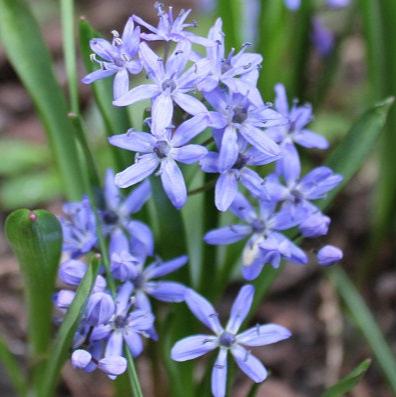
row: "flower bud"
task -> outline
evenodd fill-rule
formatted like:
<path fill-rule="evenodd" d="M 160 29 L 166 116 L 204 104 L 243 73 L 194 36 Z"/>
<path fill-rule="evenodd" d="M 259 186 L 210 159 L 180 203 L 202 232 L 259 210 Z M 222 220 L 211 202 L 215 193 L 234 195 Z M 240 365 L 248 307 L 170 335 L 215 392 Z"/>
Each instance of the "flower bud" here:
<path fill-rule="evenodd" d="M 325 266 L 330 265 L 342 259 L 343 255 L 342 251 L 338 248 L 334 246 L 330 245 L 326 245 L 320 249 L 317 255 L 317 259 L 319 264 Z"/>
<path fill-rule="evenodd" d="M 87 266 L 84 262 L 77 260 L 67 260 L 61 264 L 59 272 L 59 277 L 64 283 L 75 286 L 79 285 L 87 270 Z"/>
<path fill-rule="evenodd" d="M 88 324 L 95 326 L 106 323 L 112 316 L 115 310 L 115 305 L 113 300 L 111 296 L 104 292 L 95 292 L 89 298 L 86 310 L 86 317 Z"/>
<path fill-rule="evenodd" d="M 116 376 L 120 375 L 126 371 L 127 366 L 127 362 L 125 358 L 121 356 L 110 356 L 104 358 L 100 360 L 98 364 L 98 368 L 106 374 L 113 380 Z"/>
<path fill-rule="evenodd" d="M 326 216 L 319 212 L 313 214 L 309 216 L 300 224 L 300 228 L 301 232 L 304 237 L 316 237 L 321 236 L 327 234 L 330 222 L 330 218 Z"/>
<path fill-rule="evenodd" d="M 72 364 L 75 368 L 84 369 L 91 363 L 92 358 L 91 354 L 87 351 L 82 349 L 77 349 L 72 353 L 71 360 Z"/>

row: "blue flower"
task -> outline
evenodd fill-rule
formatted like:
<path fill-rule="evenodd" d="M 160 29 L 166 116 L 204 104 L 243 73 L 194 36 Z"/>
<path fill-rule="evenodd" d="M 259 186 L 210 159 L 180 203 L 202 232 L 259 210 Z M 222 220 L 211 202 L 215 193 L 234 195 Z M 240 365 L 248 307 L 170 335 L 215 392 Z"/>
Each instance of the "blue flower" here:
<path fill-rule="evenodd" d="M 117 356 L 123 356 L 123 343 L 125 342 L 134 357 L 140 355 L 143 350 L 143 344 L 141 339 L 141 335 L 146 336 L 153 326 L 154 321 L 154 317 L 151 311 L 143 310 L 132 310 L 136 302 L 135 297 L 132 295 L 134 288 L 131 282 L 125 282 L 119 289 L 114 304 L 114 311 L 108 321 L 97 326 L 93 329 L 90 338 L 92 342 L 106 340 L 106 346 L 104 352 L 104 357 Z"/>
<path fill-rule="evenodd" d="M 174 41 L 172 42 L 188 41 L 205 46 L 211 46 L 215 44 L 212 41 L 194 34 L 194 33 L 185 30 L 186 28 L 195 27 L 197 26 L 196 22 L 187 23 L 185 22 L 191 11 L 192 10 L 181 10 L 178 16 L 174 20 L 173 13 L 173 8 L 169 7 L 167 13 L 164 9 L 164 4 L 158 0 L 155 4 L 159 18 L 159 23 L 157 27 L 152 26 L 139 17 L 137 16 L 133 16 L 135 21 L 150 31 L 152 33 L 142 33 L 141 37 L 148 41 Z"/>
<path fill-rule="evenodd" d="M 327 193 L 338 185 L 343 180 L 342 176 L 333 172 L 330 168 L 323 166 L 315 168 L 300 179 L 300 162 L 296 161 L 293 168 L 290 164 L 283 168 L 285 182 L 285 186 L 280 183 L 278 177 L 273 174 L 266 178 L 265 188 L 268 196 L 275 200 L 283 201 L 282 210 L 289 212 L 291 218 L 295 220 L 299 225 L 302 234 L 306 237 L 313 237 L 326 234 L 330 220 L 327 216 L 323 215 L 320 211 L 311 201 L 325 198 Z"/>
<path fill-rule="evenodd" d="M 185 204 L 187 197 L 187 190 L 182 173 L 176 161 L 187 164 L 191 164 L 198 161 L 206 155 L 207 151 L 205 147 L 194 144 L 187 144 L 191 139 L 205 129 L 206 125 L 200 115 L 196 116 L 183 123 L 173 131 L 171 129 L 161 130 L 156 130 L 152 124 L 152 134 L 143 132 L 136 132 L 132 130 L 125 134 L 115 135 L 109 138 L 109 142 L 113 145 L 124 149 L 134 151 L 139 153 L 134 164 L 116 175 L 115 182 L 118 187 L 128 187 L 143 180 L 152 174 L 159 168 L 159 174 L 165 191 L 171 202 L 176 208 L 180 208 Z"/>
<path fill-rule="evenodd" d="M 63 209 L 64 215 L 61 219 L 61 222 L 63 234 L 63 250 L 68 253 L 69 253 L 72 258 L 77 258 L 91 251 L 95 246 L 97 242 L 96 229 L 96 223 L 95 216 L 90 205 L 88 198 L 85 196 L 81 202 L 72 202 L 64 204 Z"/>
<path fill-rule="evenodd" d="M 133 17 L 128 20 L 121 37 L 117 31 L 112 32 L 114 37 L 111 44 L 107 40 L 100 38 L 95 38 L 90 41 L 90 47 L 94 53 L 103 59 L 99 61 L 94 54 L 91 58 L 100 65 L 101 69 L 95 71 L 89 74 L 82 79 L 82 83 L 89 84 L 100 79 L 115 75 L 113 86 L 113 93 L 115 100 L 129 91 L 129 74 L 137 74 L 141 72 L 142 66 L 140 61 L 137 56 L 138 54 L 140 39 L 140 27 L 134 27 Z"/>
<path fill-rule="evenodd" d="M 234 200 L 238 191 L 238 185 L 239 181 L 245 187 L 256 197 L 260 197 L 266 193 L 264 189 L 264 180 L 260 177 L 256 171 L 252 170 L 249 166 L 255 166 L 264 165 L 273 162 L 277 157 L 270 155 L 264 154 L 251 147 L 244 150 L 239 150 L 238 158 L 232 168 L 228 169 L 221 173 L 219 166 L 219 157 L 218 153 L 210 152 L 200 161 L 201 168 L 204 172 L 211 173 L 220 173 L 215 186 L 215 206 L 221 211 L 226 211 Z"/>
<path fill-rule="evenodd" d="M 301 5 L 301 0 L 284 0 L 286 7 L 293 11 L 295 11 L 299 9 Z"/>
<path fill-rule="evenodd" d="M 217 88 L 204 96 L 216 111 L 210 113 L 209 120 L 215 128 L 213 131 L 214 138 L 219 149 L 219 156 L 218 163 L 219 171 L 223 172 L 233 167 L 238 159 L 240 149 L 239 140 L 243 144 L 249 144 L 262 153 L 268 156 L 272 156 L 274 160 L 279 156 L 280 151 L 278 145 L 261 129 L 277 125 L 283 122 L 283 118 L 279 113 L 264 105 L 257 106 L 250 102 L 246 96 L 239 94 L 230 94 Z"/>
<path fill-rule="evenodd" d="M 103 224 L 103 231 L 105 235 L 110 235 L 110 246 L 116 245 L 125 238 L 123 235 L 127 231 L 128 237 L 129 252 L 133 255 L 143 258 L 153 254 L 153 237 L 150 228 L 144 223 L 137 220 L 131 219 L 131 215 L 140 211 L 144 204 L 148 201 L 151 196 L 151 187 L 149 181 L 145 181 L 134 190 L 124 199 L 119 189 L 115 183 L 114 170 L 108 169 L 106 173 L 103 195 L 104 201 L 104 207 L 100 213 Z"/>
<path fill-rule="evenodd" d="M 242 254 L 242 272 L 245 278 L 249 280 L 256 278 L 259 274 L 265 264 L 270 263 L 274 268 L 278 267 L 282 258 L 284 258 L 296 263 L 303 264 L 307 263 L 307 257 L 305 253 L 291 241 L 279 232 L 293 227 L 297 225 L 297 221 L 291 218 L 288 211 L 282 211 L 276 212 L 276 205 L 273 201 L 259 200 L 260 211 L 257 213 L 249 202 L 242 194 L 238 193 L 230 208 L 234 214 L 247 224 L 234 224 L 210 231 L 205 235 L 204 240 L 209 244 L 217 245 L 230 244 L 249 237 Z"/>
<path fill-rule="evenodd" d="M 278 162 L 278 171 L 286 173 L 288 167 L 291 171 L 295 168 L 298 169 L 299 165 L 299 159 L 297 151 L 294 145 L 297 144 L 306 148 L 327 149 L 329 144 L 325 138 L 308 129 L 307 125 L 313 118 L 311 106 L 307 104 L 299 107 L 295 102 L 290 109 L 287 98 L 285 88 L 282 84 L 276 84 L 275 89 L 276 96 L 275 103 L 275 109 L 283 116 L 286 121 L 280 125 L 268 128 L 267 133 L 281 146 L 282 152 L 281 158 Z"/>
<path fill-rule="evenodd" d="M 114 105 L 119 106 L 127 106 L 145 99 L 152 98 L 152 103 L 151 116 L 154 130 L 161 130 L 170 126 L 172 121 L 174 108 L 174 102 L 187 113 L 193 115 L 207 112 L 205 106 L 197 99 L 188 93 L 196 89 L 196 84 L 208 74 L 208 61 L 204 59 L 195 63 L 188 69 L 184 70 L 191 54 L 191 43 L 184 41 L 178 44 L 173 52 L 165 62 L 160 58 L 150 49 L 146 43 L 141 43 L 140 48 L 140 57 L 147 74 L 153 83 L 140 85 L 134 88 L 121 97 L 114 101 Z"/>
<path fill-rule="evenodd" d="M 209 92 L 218 87 L 221 82 L 229 88 L 231 92 L 238 93 L 248 96 L 250 100 L 258 106 L 263 104 L 262 98 L 256 86 L 258 78 L 258 70 L 262 61 L 262 55 L 254 53 L 244 53 L 250 44 L 246 43 L 239 52 L 235 54 L 234 48 L 226 57 L 225 53 L 224 34 L 222 30 L 222 21 L 219 17 L 209 32 L 208 38 L 217 44 L 207 48 L 207 58 L 211 63 L 210 72 L 207 77 L 197 84 L 200 91 Z"/>
<path fill-rule="evenodd" d="M 212 305 L 203 297 L 191 290 L 186 294 L 186 302 L 193 314 L 215 334 L 213 335 L 200 334 L 184 338 L 175 344 L 171 352 L 171 358 L 176 361 L 185 361 L 199 357 L 215 349 L 220 349 L 212 371 L 211 389 L 214 397 L 224 397 L 226 390 L 227 366 L 227 356 L 230 352 L 240 369 L 250 378 L 257 383 L 264 381 L 269 374 L 263 365 L 250 351 L 251 347 L 262 346 L 275 343 L 290 337 L 292 333 L 284 327 L 276 324 L 257 325 L 239 334 L 239 330 L 249 311 L 253 302 L 254 288 L 249 285 L 242 287 L 232 307 L 229 320 L 225 328 L 221 326 L 216 312 Z"/>

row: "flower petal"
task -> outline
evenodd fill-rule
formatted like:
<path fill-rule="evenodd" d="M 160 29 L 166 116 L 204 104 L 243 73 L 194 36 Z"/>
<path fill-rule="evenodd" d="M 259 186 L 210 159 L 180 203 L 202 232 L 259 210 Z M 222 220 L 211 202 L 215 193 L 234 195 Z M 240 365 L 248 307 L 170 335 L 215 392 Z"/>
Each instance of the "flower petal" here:
<path fill-rule="evenodd" d="M 120 173 L 116 174 L 115 181 L 116 185 L 122 188 L 128 187 L 139 182 L 143 180 L 153 173 L 159 164 L 159 160 L 155 155 L 151 154 L 146 154 L 148 155 L 141 156 L 137 162 Z"/>
<path fill-rule="evenodd" d="M 211 385 L 211 390 L 214 397 L 223 397 L 226 395 L 227 361 L 227 349 L 221 348 L 218 355 L 215 363 L 212 370 Z"/>
<path fill-rule="evenodd" d="M 137 102 L 157 96 L 160 92 L 158 86 L 154 84 L 144 84 L 134 88 L 125 94 L 113 101 L 113 105 L 118 106 L 125 106 L 130 105 Z"/>
<path fill-rule="evenodd" d="M 249 285 L 244 285 L 240 290 L 237 297 L 234 302 L 230 313 L 230 317 L 226 327 L 227 331 L 233 334 L 237 333 L 241 325 L 245 319 L 251 307 L 253 300 L 255 290 L 253 286 Z"/>
<path fill-rule="evenodd" d="M 109 356 L 99 360 L 98 364 L 98 368 L 106 374 L 112 378 L 117 376 L 120 375 L 126 371 L 127 367 L 127 362 L 125 358 L 120 356 Z"/>
<path fill-rule="evenodd" d="M 204 241 L 209 244 L 214 245 L 232 244 L 233 243 L 241 240 L 250 234 L 252 231 L 251 227 L 247 225 L 241 225 L 237 224 L 235 225 L 231 225 L 216 229 L 209 232 L 204 236 Z"/>
<path fill-rule="evenodd" d="M 158 278 L 171 273 L 175 271 L 186 264 L 188 260 L 187 256 L 184 255 L 165 262 L 159 261 L 155 262 L 147 267 L 144 272 L 146 279 Z"/>
<path fill-rule="evenodd" d="M 188 289 L 185 295 L 185 299 L 186 303 L 196 318 L 198 319 L 215 333 L 220 334 L 223 330 L 218 318 L 218 314 L 210 303 L 203 297 L 191 289 Z"/>
<path fill-rule="evenodd" d="M 223 133 L 219 154 L 219 161 L 218 166 L 220 172 L 224 172 L 232 167 L 235 163 L 238 157 L 239 149 L 237 137 L 237 132 L 234 126 L 231 125 L 226 127 Z"/>
<path fill-rule="evenodd" d="M 171 124 L 172 120 L 174 107 L 172 99 L 170 95 L 165 93 L 162 93 L 153 100 L 151 116 L 152 124 L 152 132 L 155 136 L 159 137 L 164 134 L 164 130 L 168 128 Z"/>
<path fill-rule="evenodd" d="M 183 175 L 180 169 L 174 160 L 169 158 L 167 158 L 161 161 L 161 179 L 163 187 L 168 197 L 174 206 L 178 209 L 184 206 L 187 198 L 187 191 Z"/>
<path fill-rule="evenodd" d="M 171 358 L 176 361 L 185 361 L 193 359 L 201 356 L 218 347 L 217 338 L 211 335 L 196 335 L 187 337 L 177 342 L 173 347 L 171 351 Z"/>
<path fill-rule="evenodd" d="M 149 199 L 151 195 L 151 186 L 149 181 L 144 181 L 134 190 L 130 193 L 128 197 L 124 200 L 120 207 L 120 213 L 125 216 L 127 216 L 139 212 L 143 206 Z"/>
<path fill-rule="evenodd" d="M 131 130 L 124 134 L 120 134 L 114 135 L 108 138 L 110 144 L 117 147 L 128 150 L 136 152 L 145 153 L 149 153 L 153 151 L 153 147 L 155 144 L 155 140 L 151 134 L 144 132 L 135 132 Z"/>
<path fill-rule="evenodd" d="M 219 211 L 226 211 L 230 207 L 232 203 L 235 198 L 238 191 L 238 185 L 237 176 L 235 172 L 231 170 L 220 175 L 216 183 L 215 188 L 215 205 Z"/>
<path fill-rule="evenodd" d="M 250 378 L 255 382 L 259 383 L 265 380 L 268 375 L 268 372 L 260 361 L 248 351 L 241 346 L 236 344 L 231 348 L 231 352 L 234 357 L 237 364 L 242 371 Z"/>
<path fill-rule="evenodd" d="M 251 126 L 246 126 L 244 125 L 240 127 L 240 132 L 245 139 L 255 148 L 265 154 L 272 156 L 278 156 L 280 153 L 280 149 L 278 145 L 263 131 L 255 127 Z"/>
<path fill-rule="evenodd" d="M 279 83 L 275 85 L 275 93 L 276 97 L 275 102 L 275 109 L 281 113 L 283 115 L 287 117 L 289 112 L 289 108 L 288 101 L 285 88 L 283 84 Z"/>
<path fill-rule="evenodd" d="M 111 333 L 111 334 L 107 342 L 105 351 L 104 355 L 105 357 L 116 356 L 120 356 L 122 355 L 123 347 L 123 337 L 122 332 L 118 331 L 120 330 L 116 330 Z"/>
<path fill-rule="evenodd" d="M 106 78 L 115 74 L 118 71 L 111 69 L 100 69 L 93 72 L 92 72 L 84 77 L 81 81 L 82 83 L 86 84 L 90 84 L 100 79 Z"/>
<path fill-rule="evenodd" d="M 113 91 L 114 99 L 118 99 L 119 98 L 127 93 L 129 89 L 129 76 L 128 71 L 124 68 L 123 68 L 116 73 L 113 83 Z"/>
<path fill-rule="evenodd" d="M 192 164 L 198 161 L 204 157 L 208 153 L 207 149 L 203 146 L 194 144 L 190 144 L 181 147 L 172 149 L 172 157 L 176 160 L 186 164 Z"/>
<path fill-rule="evenodd" d="M 179 283 L 170 281 L 152 281 L 150 282 L 146 282 L 145 287 L 145 291 L 152 296 L 157 299 L 161 301 L 168 302 L 183 302 L 185 298 L 186 287 Z"/>
<path fill-rule="evenodd" d="M 190 95 L 179 92 L 177 92 L 173 94 L 173 98 L 176 103 L 185 111 L 189 114 L 194 115 L 196 115 L 202 113 L 206 113 L 207 111 L 206 107 L 197 99 L 194 97 Z"/>
<path fill-rule="evenodd" d="M 275 324 L 267 324 L 263 325 L 257 325 L 241 333 L 237 337 L 237 342 L 247 346 L 262 346 L 271 344 L 287 339 L 291 336 L 291 332 L 286 328 L 282 326 Z"/>
<path fill-rule="evenodd" d="M 309 130 L 305 129 L 294 134 L 293 139 L 294 141 L 304 147 L 309 148 L 326 149 L 330 146 L 329 145 L 328 141 L 324 137 Z"/>
<path fill-rule="evenodd" d="M 137 333 L 132 330 L 128 330 L 128 332 L 124 334 L 124 339 L 133 357 L 136 357 L 140 355 L 143 351 L 143 344 L 141 336 Z"/>
<path fill-rule="evenodd" d="M 172 138 L 172 146 L 177 147 L 182 146 L 188 143 L 200 133 L 207 128 L 208 124 L 208 118 L 206 114 L 200 114 L 196 115 L 179 125 L 175 131 Z"/>

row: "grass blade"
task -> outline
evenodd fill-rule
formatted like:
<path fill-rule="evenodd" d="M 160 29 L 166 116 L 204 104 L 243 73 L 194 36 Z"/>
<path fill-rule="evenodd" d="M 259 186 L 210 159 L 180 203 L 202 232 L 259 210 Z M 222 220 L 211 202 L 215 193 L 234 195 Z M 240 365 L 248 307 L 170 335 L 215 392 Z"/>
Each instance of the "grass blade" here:
<path fill-rule="evenodd" d="M 47 48 L 44 44 L 38 25 L 26 3 L 22 0 L 0 0 L 0 35 L 9 58 L 16 71 L 33 100 L 39 115 L 48 135 L 52 148 L 54 157 L 60 172 L 65 192 L 70 200 L 79 200 L 84 192 L 79 165 L 76 147 L 73 136 L 70 132 L 73 127 L 67 117 L 67 106 L 61 89 L 55 78 L 51 65 L 51 59 Z"/>
<path fill-rule="evenodd" d="M 0 362 L 3 366 L 7 373 L 10 381 L 15 391 L 22 397 L 27 397 L 28 393 L 28 390 L 24 375 L 23 374 L 19 365 L 12 354 L 8 349 L 7 344 L 0 336 Z"/>
<path fill-rule="evenodd" d="M 371 359 L 367 359 L 362 362 L 347 375 L 339 381 L 324 392 L 321 397 L 343 397 L 346 393 L 350 391 L 357 385 L 368 369 L 371 364 Z"/>
<path fill-rule="evenodd" d="M 143 395 L 138 378 L 134 362 L 134 360 L 130 351 L 128 347 L 125 350 L 128 363 L 128 377 L 129 377 L 134 397 L 143 397 Z"/>
<path fill-rule="evenodd" d="M 346 306 L 357 327 L 366 339 L 378 362 L 394 393 L 396 393 L 396 361 L 395 357 L 387 343 L 375 319 L 358 291 L 343 269 L 337 267 L 328 270 L 328 275 Z"/>
<path fill-rule="evenodd" d="M 48 357 L 40 386 L 40 397 L 51 397 L 54 392 L 61 368 L 67 357 L 72 341 L 74 335 L 80 320 L 85 304 L 90 293 L 99 269 L 99 264 L 100 257 L 94 257 L 78 289 L 75 297 L 63 321 Z"/>
<path fill-rule="evenodd" d="M 6 236 L 16 256 L 24 279 L 26 304 L 28 317 L 28 330 L 31 362 L 33 366 L 33 379 L 39 377 L 42 370 L 44 357 L 48 350 L 51 337 L 52 315 L 52 295 L 55 287 L 55 283 L 62 246 L 62 233 L 61 226 L 57 218 L 49 212 L 44 210 L 31 211 L 27 209 L 21 209 L 15 211 L 8 216 L 5 225 Z"/>
<path fill-rule="evenodd" d="M 336 172 L 342 174 L 344 178 L 341 184 L 335 189 L 328 193 L 326 199 L 320 201 L 319 206 L 324 209 L 333 201 L 335 196 L 339 193 L 362 166 L 367 159 L 377 141 L 386 121 L 387 115 L 390 108 L 394 101 L 394 97 L 390 97 L 376 104 L 364 113 L 356 123 L 352 127 L 345 138 L 329 156 L 325 163 Z"/>
<path fill-rule="evenodd" d="M 220 15 L 223 21 L 223 30 L 225 34 L 226 38 L 225 42 L 228 50 L 232 48 L 238 49 L 242 44 L 240 40 L 241 35 L 239 29 L 240 25 L 239 21 L 240 21 L 242 11 L 238 0 L 218 0 L 217 7 L 217 15 Z"/>
<path fill-rule="evenodd" d="M 70 102 L 70 107 L 71 111 L 77 114 L 79 113 L 78 81 L 77 76 L 76 58 L 75 41 L 74 12 L 74 0 L 61 0 L 61 16 L 63 36 L 63 49 L 66 72 L 68 79 L 68 83 Z"/>

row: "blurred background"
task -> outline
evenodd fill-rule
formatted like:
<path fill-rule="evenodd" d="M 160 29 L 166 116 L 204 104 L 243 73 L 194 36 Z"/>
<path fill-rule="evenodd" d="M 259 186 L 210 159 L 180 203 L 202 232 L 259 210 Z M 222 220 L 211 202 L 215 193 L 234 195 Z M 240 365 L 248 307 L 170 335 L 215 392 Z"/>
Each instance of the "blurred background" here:
<path fill-rule="evenodd" d="M 239 49 L 245 41 L 252 43 L 252 51 L 263 53 L 264 61 L 259 85 L 266 101 L 273 101 L 273 85 L 279 81 L 286 85 L 291 98 L 313 103 L 315 116 L 311 129 L 325 135 L 335 147 L 361 113 L 378 100 L 396 93 L 396 2 L 384 0 L 350 1 L 346 7 L 331 7 L 324 1 L 303 1 L 299 11 L 288 10 L 283 0 L 173 0 L 171 4 L 175 9 L 192 8 L 200 32 L 206 32 L 217 16 L 223 16 L 227 47 Z M 291 341 L 260 350 L 260 356 L 272 371 L 272 376 L 259 389 L 258 396 L 275 397 L 317 397 L 325 385 L 330 385 L 364 358 L 373 356 L 370 349 L 342 311 L 341 304 L 332 286 L 315 266 L 303 268 L 290 266 L 275 284 L 256 315 L 262 321 L 280 322 L 290 328 L 295 336 Z M 395 246 L 396 174 L 393 159 L 396 148 L 396 113 L 393 109 L 379 145 L 362 169 L 336 201 L 331 211 L 333 221 L 330 235 L 325 240 L 344 249 L 345 257 L 342 265 L 356 283 L 373 312 L 390 345 L 396 349 L 396 250 Z M 21 207 L 44 207 L 59 214 L 62 203 L 62 188 L 47 142 L 46 135 L 35 112 L 31 101 L 0 46 L 0 214 L 2 223 L 11 210 Z M 22 358 L 26 350 L 25 339 L 26 322 L 23 305 L 22 286 L 17 264 L 4 238 L 0 233 L 0 333 L 6 337 L 13 351 Z M 78 0 L 76 20 L 82 15 L 108 39 L 113 28 L 121 31 L 127 18 L 134 13 L 155 24 L 156 16 L 152 1 Z M 50 0 L 29 0 L 29 4 L 38 20 L 54 61 L 56 76 L 66 89 L 66 75 L 63 60 L 59 2 Z M 111 397 L 110 383 L 101 374 L 87 375 L 66 366 L 63 372 L 59 396 L 90 397 Z M 103 170 L 108 163 L 103 146 L 103 128 L 88 87 L 80 84 L 80 98 L 91 133 L 90 139 Z M 357 397 L 388 397 L 393 396 L 377 365 L 375 362 L 351 396 Z M 143 386 L 149 397 L 153 381 L 144 356 L 139 362 Z M 0 397 L 13 396 L 0 366 Z M 236 387 L 235 396 L 245 396 L 249 386 L 242 377 Z M 308 161 L 320 165 L 325 155 L 315 152 Z M 84 77 L 85 69 L 79 55 L 79 77 Z M 230 286 L 230 300 L 235 289 Z"/>

